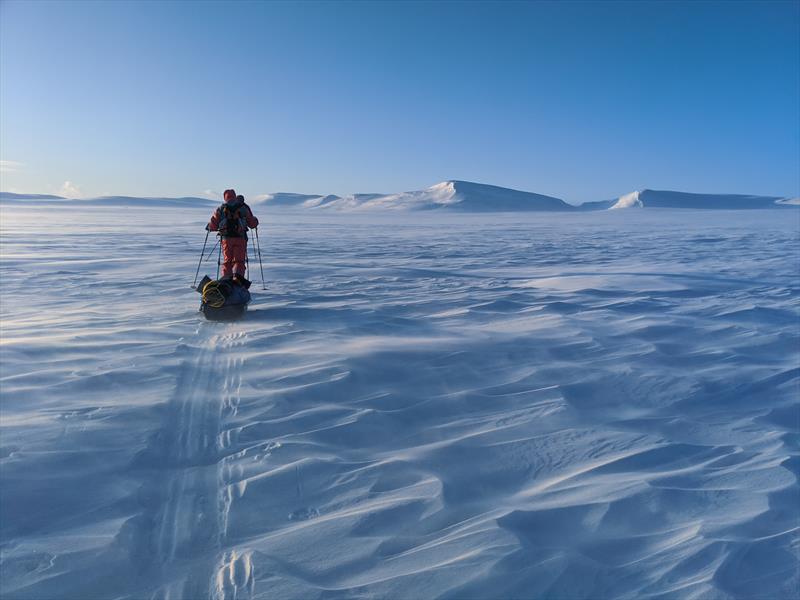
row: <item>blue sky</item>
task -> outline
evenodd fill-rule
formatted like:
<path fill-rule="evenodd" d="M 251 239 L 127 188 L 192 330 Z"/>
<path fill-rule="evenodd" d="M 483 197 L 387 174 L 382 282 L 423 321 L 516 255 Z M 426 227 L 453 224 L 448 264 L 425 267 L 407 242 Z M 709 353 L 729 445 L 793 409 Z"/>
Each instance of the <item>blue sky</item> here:
<path fill-rule="evenodd" d="M 0 186 L 3 190 L 91 196 L 109 194 L 168 196 L 200 195 L 233 187 L 248 196 L 277 191 L 318 193 L 391 192 L 423 188 L 445 179 L 465 179 L 554 195 L 572 202 L 606 199 L 642 188 L 800 196 L 800 2 L 349 2 L 9 2 L 0 3 Z"/>

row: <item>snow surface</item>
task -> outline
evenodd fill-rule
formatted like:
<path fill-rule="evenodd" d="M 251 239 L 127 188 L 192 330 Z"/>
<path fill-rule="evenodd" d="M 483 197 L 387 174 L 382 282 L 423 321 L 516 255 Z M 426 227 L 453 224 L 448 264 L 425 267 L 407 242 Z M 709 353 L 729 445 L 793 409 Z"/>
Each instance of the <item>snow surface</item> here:
<path fill-rule="evenodd" d="M 176 208 L 156 216 L 146 208 L 0 206 L 0 391 L 0 596 L 4 598 L 658 598 L 797 598 L 800 581 L 800 330 L 799 211 L 720 211 L 702 223 L 679 210 L 511 215 L 417 215 L 327 215 L 258 212 L 268 291 L 254 284 L 254 303 L 245 321 L 227 324 L 205 322 L 197 311 L 198 295 L 189 288 L 203 240 L 207 209 Z"/>

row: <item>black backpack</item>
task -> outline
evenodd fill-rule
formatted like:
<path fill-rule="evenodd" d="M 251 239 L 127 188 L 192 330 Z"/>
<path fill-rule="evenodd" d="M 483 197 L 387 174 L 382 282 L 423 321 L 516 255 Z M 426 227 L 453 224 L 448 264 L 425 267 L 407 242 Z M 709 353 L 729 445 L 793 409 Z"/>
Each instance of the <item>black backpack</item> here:
<path fill-rule="evenodd" d="M 226 203 L 220 207 L 220 218 L 218 227 L 220 235 L 224 237 L 241 237 L 245 236 L 247 231 L 246 218 L 248 209 L 245 204 L 231 205 Z"/>

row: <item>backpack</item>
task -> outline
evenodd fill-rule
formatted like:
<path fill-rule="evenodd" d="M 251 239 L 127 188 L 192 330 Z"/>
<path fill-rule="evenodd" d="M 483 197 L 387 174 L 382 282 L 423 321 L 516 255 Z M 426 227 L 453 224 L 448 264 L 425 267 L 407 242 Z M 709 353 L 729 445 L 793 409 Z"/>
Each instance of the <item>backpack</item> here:
<path fill-rule="evenodd" d="M 218 228 L 220 235 L 224 237 L 245 237 L 247 229 L 246 220 L 247 212 L 248 208 L 244 204 L 232 205 L 225 203 L 220 208 L 220 218 Z"/>

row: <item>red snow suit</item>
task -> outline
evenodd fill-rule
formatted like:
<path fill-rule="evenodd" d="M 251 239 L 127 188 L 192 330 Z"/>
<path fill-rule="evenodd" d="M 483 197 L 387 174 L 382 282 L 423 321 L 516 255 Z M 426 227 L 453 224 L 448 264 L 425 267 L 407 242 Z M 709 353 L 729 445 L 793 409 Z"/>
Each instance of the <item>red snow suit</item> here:
<path fill-rule="evenodd" d="M 247 238 L 247 229 L 257 228 L 259 220 L 253 215 L 249 206 L 245 204 L 242 196 L 237 197 L 234 190 L 226 190 L 224 195 L 225 203 L 219 206 L 212 215 L 207 226 L 208 231 L 219 231 L 221 239 L 222 263 L 221 278 L 229 277 L 235 274 L 246 276 Z"/>

